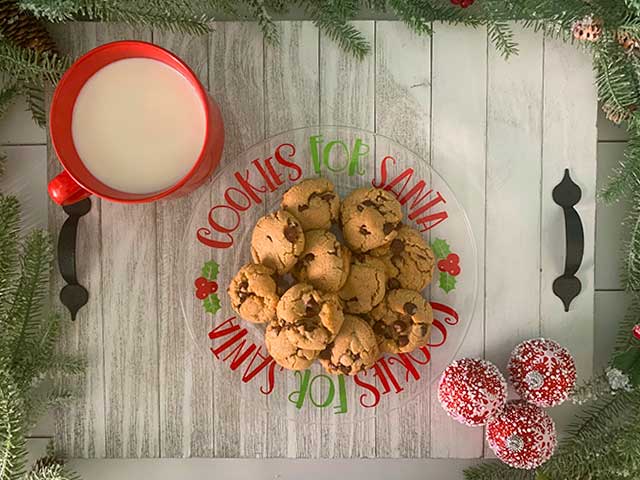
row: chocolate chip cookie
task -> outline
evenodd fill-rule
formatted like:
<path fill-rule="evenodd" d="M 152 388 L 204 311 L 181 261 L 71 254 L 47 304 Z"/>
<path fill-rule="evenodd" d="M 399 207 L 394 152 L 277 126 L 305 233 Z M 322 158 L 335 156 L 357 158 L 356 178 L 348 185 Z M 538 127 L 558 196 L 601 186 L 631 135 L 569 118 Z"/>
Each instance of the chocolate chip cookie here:
<path fill-rule="evenodd" d="M 365 313 L 370 311 L 383 300 L 386 290 L 385 286 L 386 282 L 385 265 L 381 260 L 361 253 L 355 253 L 346 282 L 338 294 L 342 301 L 346 312 L 357 314 L 358 313 Z"/>
<path fill-rule="evenodd" d="M 337 240 L 334 234 L 328 231 L 320 230 L 305 231 L 305 248 L 292 272 L 293 276 L 299 281 L 308 283 L 323 291 L 336 292 L 344 285 L 349 271 L 351 252 Z"/>
<path fill-rule="evenodd" d="M 376 338 L 370 326 L 363 320 L 357 316 L 346 314 L 344 318 L 344 322 L 341 330 L 333 342 L 319 354 L 320 362 L 328 373 L 335 374 L 354 375 L 372 366 L 380 356 Z"/>
<path fill-rule="evenodd" d="M 388 244 L 374 249 L 369 253 L 382 259 L 386 266 L 389 288 L 400 288 L 421 291 L 431 282 L 435 264 L 435 256 L 421 234 L 416 230 L 408 226 L 402 226 L 398 231 L 397 237 Z"/>
<path fill-rule="evenodd" d="M 273 323 L 267 326 L 265 337 L 265 342 L 267 350 L 276 363 L 287 369 L 294 370 L 304 370 L 310 367 L 315 359 L 318 357 L 319 351 L 299 348 L 290 342 L 284 330 L 277 323 Z"/>
<path fill-rule="evenodd" d="M 332 224 L 337 222 L 340 208 L 340 200 L 338 195 L 335 191 L 334 185 L 328 180 L 324 178 L 311 178 L 303 181 L 293 186 L 283 195 L 281 207 L 297 218 L 305 231 L 315 229 L 322 229 L 326 230 L 330 228 Z"/>
<path fill-rule="evenodd" d="M 433 320 L 433 315 L 431 307 L 421 294 L 415 291 L 403 289 L 398 289 L 389 291 L 383 301 L 368 314 L 367 318 L 377 338 L 381 352 L 397 353 L 410 352 L 428 343 L 430 330 Z"/>
<path fill-rule="evenodd" d="M 289 272 L 304 249 L 304 236 L 302 228 L 298 220 L 286 211 L 280 210 L 259 219 L 253 231 L 251 243 L 251 253 L 254 261 L 273 269 L 279 274 L 283 274 Z"/>
<path fill-rule="evenodd" d="M 258 264 L 247 264 L 240 269 L 230 283 L 228 293 L 234 310 L 244 319 L 253 323 L 266 323 L 276 320 L 276 309 L 279 298 L 276 291 L 277 287 L 273 276 L 275 272 L 271 268 Z"/>
<path fill-rule="evenodd" d="M 285 332 L 290 342 L 298 348 L 314 350 L 323 350 L 335 338 L 343 324 L 343 311 L 336 294 L 330 293 L 323 293 L 316 289 L 312 285 L 304 283 L 298 283 L 285 292 L 278 303 L 277 308 L 277 323 Z"/>
<path fill-rule="evenodd" d="M 353 251 L 365 252 L 388 243 L 395 238 L 402 219 L 401 205 L 389 192 L 380 189 L 370 188 L 360 188 L 352 192 L 343 202 L 341 207 L 340 216 L 344 237 L 347 244 Z"/>

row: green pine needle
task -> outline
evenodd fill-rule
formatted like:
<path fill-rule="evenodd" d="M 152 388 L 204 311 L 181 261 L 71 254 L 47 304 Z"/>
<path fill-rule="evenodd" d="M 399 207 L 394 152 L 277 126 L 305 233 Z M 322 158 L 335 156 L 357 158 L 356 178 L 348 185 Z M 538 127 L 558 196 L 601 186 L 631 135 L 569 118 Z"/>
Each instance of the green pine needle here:
<path fill-rule="evenodd" d="M 45 53 L 40 53 L 33 50 L 22 48 L 13 44 L 7 39 L 0 37 L 0 71 L 11 78 L 16 84 L 23 85 L 28 84 L 43 85 L 46 83 L 56 83 L 59 78 L 69 65 L 69 61 L 66 57 L 61 57 L 55 54 Z"/>
<path fill-rule="evenodd" d="M 11 84 L 0 89 L 0 118 L 4 117 L 10 107 L 18 94 L 19 90 L 18 86 L 15 84 Z"/>

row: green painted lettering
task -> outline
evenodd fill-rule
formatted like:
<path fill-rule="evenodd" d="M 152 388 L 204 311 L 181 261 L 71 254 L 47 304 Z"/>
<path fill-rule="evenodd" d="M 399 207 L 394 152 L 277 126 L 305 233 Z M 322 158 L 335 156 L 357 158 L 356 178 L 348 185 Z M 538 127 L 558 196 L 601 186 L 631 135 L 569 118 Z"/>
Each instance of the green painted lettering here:
<path fill-rule="evenodd" d="M 300 386 L 299 390 L 295 390 L 290 393 L 288 397 L 289 401 L 295 404 L 297 409 L 301 409 L 304 403 L 305 398 L 310 385 L 309 381 L 311 373 L 310 370 L 305 370 L 304 373 L 299 371 L 295 371 L 294 374 L 299 378 L 300 382 Z"/>

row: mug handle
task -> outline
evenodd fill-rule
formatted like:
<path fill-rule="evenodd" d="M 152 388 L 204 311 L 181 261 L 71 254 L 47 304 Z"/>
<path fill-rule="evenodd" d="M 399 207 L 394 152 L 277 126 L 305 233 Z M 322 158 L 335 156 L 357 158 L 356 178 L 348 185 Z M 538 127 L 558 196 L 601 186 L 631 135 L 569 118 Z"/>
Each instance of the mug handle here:
<path fill-rule="evenodd" d="M 91 193 L 83 189 L 66 171 L 63 171 L 51 180 L 48 185 L 48 192 L 51 199 L 56 203 L 63 206 L 70 205 L 91 196 Z"/>

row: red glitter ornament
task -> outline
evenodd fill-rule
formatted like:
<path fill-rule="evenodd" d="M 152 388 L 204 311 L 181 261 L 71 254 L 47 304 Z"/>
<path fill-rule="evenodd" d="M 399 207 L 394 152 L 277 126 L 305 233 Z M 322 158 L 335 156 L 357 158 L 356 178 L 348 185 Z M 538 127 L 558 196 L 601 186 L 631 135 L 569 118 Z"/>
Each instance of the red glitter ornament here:
<path fill-rule="evenodd" d="M 550 407 L 558 405 L 566 400 L 575 386 L 576 380 L 576 370 L 575 363 L 569 351 L 554 341 L 540 338 L 526 341 L 516 346 L 511 355 L 508 366 L 510 380 L 520 397 L 540 407 Z"/>
<path fill-rule="evenodd" d="M 461 423 L 470 426 L 478 426 L 483 425 L 497 416 L 505 405 L 507 393 L 507 386 L 504 378 L 496 366 L 487 361 L 480 359 L 463 358 L 454 362 L 446 368 L 440 380 L 438 388 L 438 398 L 442 406 L 449 416 Z"/>
<path fill-rule="evenodd" d="M 523 469 L 531 469 L 539 467 L 551 457 L 557 444 L 555 425 L 551 417 L 539 407 L 521 400 L 507 402 L 502 414 L 488 424 L 486 434 L 488 444 L 499 459 L 511 467 Z"/>
<path fill-rule="evenodd" d="M 633 334 L 636 339 L 640 340 L 640 324 L 638 324 L 634 326 L 633 330 Z"/>

